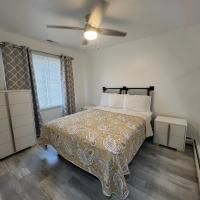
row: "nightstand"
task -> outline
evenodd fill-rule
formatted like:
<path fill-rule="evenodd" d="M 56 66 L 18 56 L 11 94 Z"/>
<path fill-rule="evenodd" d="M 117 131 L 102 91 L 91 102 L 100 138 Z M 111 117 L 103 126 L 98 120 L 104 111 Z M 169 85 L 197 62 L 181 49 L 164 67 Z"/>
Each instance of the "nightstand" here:
<path fill-rule="evenodd" d="M 95 107 L 94 105 L 86 105 L 88 106 L 84 106 L 83 105 L 82 110 L 87 110 L 91 109 Z"/>
<path fill-rule="evenodd" d="M 171 117 L 157 116 L 154 122 L 154 128 L 155 126 L 154 133 L 154 142 L 155 144 L 159 144 L 170 147 L 174 148 L 180 151 L 184 151 L 185 149 L 186 136 L 187 128 L 187 122 L 185 119 L 175 118 Z"/>

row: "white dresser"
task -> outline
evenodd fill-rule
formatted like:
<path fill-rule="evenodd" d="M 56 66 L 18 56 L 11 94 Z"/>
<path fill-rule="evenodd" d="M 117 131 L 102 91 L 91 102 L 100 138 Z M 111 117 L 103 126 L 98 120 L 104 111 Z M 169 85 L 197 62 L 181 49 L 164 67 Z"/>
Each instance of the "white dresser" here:
<path fill-rule="evenodd" d="M 0 159 L 33 145 L 36 143 L 36 139 L 34 119 L 32 99 L 32 95 L 30 90 L 8 90 L 4 91 L 0 91 Z"/>
<path fill-rule="evenodd" d="M 184 119 L 175 118 L 171 117 L 157 116 L 154 123 L 155 130 L 154 131 L 154 143 L 159 144 L 177 149 L 177 150 L 184 151 L 185 149 L 186 136 L 187 128 L 187 121 Z"/>
<path fill-rule="evenodd" d="M 11 130 L 9 117 L 8 113 L 8 109 L 6 99 L 6 93 L 4 92 L 0 92 L 0 158 L 2 158 L 7 156 L 15 152 L 14 148 L 14 144 L 13 142 Z"/>

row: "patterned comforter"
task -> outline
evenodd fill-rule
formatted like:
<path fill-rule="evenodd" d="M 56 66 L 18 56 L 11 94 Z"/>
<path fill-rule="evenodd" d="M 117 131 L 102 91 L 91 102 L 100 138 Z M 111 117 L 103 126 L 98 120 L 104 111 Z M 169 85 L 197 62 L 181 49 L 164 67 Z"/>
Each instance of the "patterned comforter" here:
<path fill-rule="evenodd" d="M 128 190 L 124 175 L 129 174 L 128 164 L 131 161 L 146 137 L 145 132 L 145 120 L 139 117 L 124 114 L 116 113 L 100 110 L 93 109 L 91 110 L 81 112 L 54 120 L 46 124 L 43 129 L 40 141 L 41 144 L 51 144 L 58 152 L 62 156 L 67 160 L 79 167 L 96 176 L 101 181 L 103 193 L 107 196 L 114 194 L 118 196 L 122 199 L 125 199 L 128 195 Z"/>

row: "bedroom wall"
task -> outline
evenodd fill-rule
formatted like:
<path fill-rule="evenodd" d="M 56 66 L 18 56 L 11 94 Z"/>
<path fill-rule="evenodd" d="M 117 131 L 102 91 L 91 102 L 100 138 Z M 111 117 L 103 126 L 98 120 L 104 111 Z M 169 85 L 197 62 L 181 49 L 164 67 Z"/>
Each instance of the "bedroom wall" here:
<path fill-rule="evenodd" d="M 86 83 L 85 78 L 86 74 L 85 65 L 85 54 L 81 51 L 73 49 L 61 48 L 63 47 L 56 46 L 43 41 L 40 41 L 32 39 L 22 36 L 18 34 L 11 33 L 3 30 L 0 30 L 0 41 L 5 41 L 20 45 L 24 45 L 29 47 L 34 50 L 37 50 L 60 55 L 60 54 L 67 55 L 71 56 L 75 58 L 73 62 L 74 76 L 75 87 L 76 103 L 77 110 L 80 110 L 83 105 L 85 105 L 85 96 L 86 94 L 85 89 Z M 42 112 L 42 116 L 44 121 L 48 121 L 50 119 L 56 118 L 61 116 L 61 109 L 59 108 L 53 108 L 55 109 L 46 110 Z"/>
<path fill-rule="evenodd" d="M 151 37 L 140 40 L 122 44 L 108 48 L 88 52 L 87 56 L 88 56 L 87 70 L 88 74 L 88 104 L 99 104 L 100 95 L 102 90 L 102 86 L 137 86 L 146 86 L 155 85 L 154 105 L 155 113 L 160 114 L 181 117 L 188 119 L 189 123 L 189 135 L 196 136 L 200 127 L 200 46 L 200 25 L 178 30 L 154 37 Z"/>

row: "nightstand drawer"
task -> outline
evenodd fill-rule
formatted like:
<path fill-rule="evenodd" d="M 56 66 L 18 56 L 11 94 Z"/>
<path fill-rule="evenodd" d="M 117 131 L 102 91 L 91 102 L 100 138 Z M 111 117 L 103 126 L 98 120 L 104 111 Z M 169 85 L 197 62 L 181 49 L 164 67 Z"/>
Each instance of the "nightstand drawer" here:
<path fill-rule="evenodd" d="M 154 139 L 154 143 L 160 144 L 163 145 L 167 145 L 168 139 L 168 124 L 166 123 L 159 122 L 155 122 L 155 130 Z"/>
<path fill-rule="evenodd" d="M 174 148 L 178 150 L 183 151 L 185 150 L 185 138 L 183 137 L 177 137 L 172 134 L 170 134 L 168 146 Z"/>
<path fill-rule="evenodd" d="M 170 136 L 180 137 L 185 138 L 186 132 L 186 127 L 184 126 L 182 126 L 174 124 L 170 124 Z"/>

